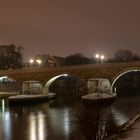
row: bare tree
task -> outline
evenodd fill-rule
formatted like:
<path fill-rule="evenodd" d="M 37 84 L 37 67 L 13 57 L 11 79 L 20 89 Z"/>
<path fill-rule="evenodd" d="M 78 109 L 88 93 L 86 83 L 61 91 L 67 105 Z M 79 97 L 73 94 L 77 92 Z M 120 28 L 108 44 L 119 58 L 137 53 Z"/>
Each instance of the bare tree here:
<path fill-rule="evenodd" d="M 70 55 L 65 58 L 65 64 L 68 65 L 74 65 L 87 64 L 94 63 L 95 61 L 95 60 L 84 56 L 84 55 L 80 53 L 78 53 Z"/>
<path fill-rule="evenodd" d="M 135 54 L 129 50 L 119 49 L 120 50 L 116 51 L 112 60 L 112 61 L 119 62 L 126 62 L 135 61 L 139 60 L 139 57 Z"/>
<path fill-rule="evenodd" d="M 23 61 L 22 54 L 23 49 L 22 47 L 18 47 L 14 45 L 4 45 L 0 46 L 0 69 L 9 69 L 13 68 L 11 69 L 21 68 L 22 66 Z"/>

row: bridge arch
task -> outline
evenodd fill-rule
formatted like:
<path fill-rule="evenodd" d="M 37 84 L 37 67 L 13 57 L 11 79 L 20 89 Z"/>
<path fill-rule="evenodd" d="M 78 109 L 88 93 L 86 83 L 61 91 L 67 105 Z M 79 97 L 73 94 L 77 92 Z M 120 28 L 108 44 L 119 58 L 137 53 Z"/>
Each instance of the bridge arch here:
<path fill-rule="evenodd" d="M 18 92 L 18 94 L 21 90 L 21 84 L 14 79 L 8 76 L 0 76 L 0 92 Z"/>
<path fill-rule="evenodd" d="M 114 88 L 115 83 L 121 78 L 125 75 L 131 73 L 139 72 L 140 74 L 140 68 L 139 67 L 135 67 L 133 68 L 125 69 L 117 74 L 117 75 L 113 78 L 111 88 L 111 92 L 117 92 L 117 90 L 115 86 Z"/>
<path fill-rule="evenodd" d="M 16 81 L 17 80 L 10 78 L 12 77 L 6 76 L 1 76 L 0 79 L 0 83 L 5 83 L 3 82 L 11 83 L 15 83 Z"/>
<path fill-rule="evenodd" d="M 68 74 L 62 74 L 55 76 L 50 79 L 50 80 L 45 83 L 43 90 L 43 94 L 48 94 L 50 92 L 49 89 L 52 83 L 56 80 L 61 77 L 66 77 L 70 75 Z"/>
<path fill-rule="evenodd" d="M 62 96 L 63 95 L 77 95 L 81 93 L 82 93 L 83 89 L 84 91 L 84 87 L 85 81 L 84 80 L 75 75 L 67 74 L 62 74 L 55 76 L 51 78 L 47 83 L 46 81 L 43 91 L 43 93 L 46 94 L 50 92 L 55 92 Z"/>

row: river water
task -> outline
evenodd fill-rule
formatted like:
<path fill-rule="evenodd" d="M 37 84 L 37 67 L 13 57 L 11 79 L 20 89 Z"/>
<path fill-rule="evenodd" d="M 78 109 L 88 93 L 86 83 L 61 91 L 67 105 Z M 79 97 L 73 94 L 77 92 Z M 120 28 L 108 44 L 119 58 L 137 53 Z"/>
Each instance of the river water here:
<path fill-rule="evenodd" d="M 78 100 L 73 98 L 67 97 L 65 98 L 59 97 L 55 99 L 48 102 L 38 103 L 30 105 L 24 105 L 8 106 L 7 103 L 2 100 L 1 102 L 0 109 L 0 140 L 74 140 L 81 139 L 86 140 L 86 133 L 83 132 L 87 130 L 88 130 L 93 132 L 92 135 L 94 135 L 94 132 L 91 126 L 89 127 L 87 122 L 89 119 L 89 117 L 92 117 L 91 112 L 86 112 L 82 114 L 80 114 L 80 117 L 83 118 L 82 115 L 87 116 L 82 120 L 86 119 L 85 123 L 81 123 L 77 115 L 81 111 L 77 111 L 76 109 L 78 105 Z M 110 132 L 116 130 L 116 128 L 124 123 L 131 117 L 140 111 L 140 96 L 136 96 L 134 97 L 124 98 L 120 98 L 110 106 L 104 107 L 104 110 L 102 116 L 105 116 L 109 112 L 110 115 L 109 120 L 111 125 L 108 126 L 110 131 Z M 84 125 L 88 128 L 84 129 L 83 129 Z M 93 116 L 92 121 L 95 121 Z M 92 111 L 98 112 L 93 109 Z"/>

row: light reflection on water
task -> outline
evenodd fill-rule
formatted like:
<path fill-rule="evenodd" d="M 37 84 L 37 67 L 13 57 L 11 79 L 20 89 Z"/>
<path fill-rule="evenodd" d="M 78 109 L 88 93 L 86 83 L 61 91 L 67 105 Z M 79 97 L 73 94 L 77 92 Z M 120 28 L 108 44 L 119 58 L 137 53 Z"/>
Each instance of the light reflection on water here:
<path fill-rule="evenodd" d="M 69 132 L 69 128 L 70 130 L 69 125 L 70 125 L 69 122 L 69 114 L 68 110 L 65 109 L 64 112 L 64 130 L 66 135 L 68 136 Z"/>
<path fill-rule="evenodd" d="M 38 140 L 43 140 L 46 138 L 43 136 L 47 135 L 46 127 L 46 124 L 44 116 L 41 112 L 38 114 L 38 130 L 39 128 L 38 132 L 39 130 L 39 135 L 37 136 L 39 136 Z M 44 134 L 45 132 L 46 134 Z"/>
<path fill-rule="evenodd" d="M 43 140 L 45 139 L 45 135 L 47 135 L 46 126 L 46 124 L 44 116 L 42 112 L 39 112 L 36 116 L 35 113 L 31 113 L 29 117 L 29 122 L 28 120 L 29 128 L 29 140 Z"/>
<path fill-rule="evenodd" d="M 29 126 L 30 134 L 29 135 L 31 140 L 36 140 L 36 135 L 37 133 L 36 132 L 37 128 L 36 124 L 37 126 L 36 122 L 35 117 L 32 113 L 29 118 Z"/>
<path fill-rule="evenodd" d="M 1 101 L 1 108 L 0 117 L 1 121 L 0 122 L 3 124 L 1 124 L 3 128 L 2 132 L 3 131 L 4 132 L 6 139 L 6 140 L 10 140 L 11 138 L 11 129 L 10 131 L 11 127 L 11 120 L 9 110 L 6 110 L 5 101 L 3 98 Z"/>
<path fill-rule="evenodd" d="M 11 121 L 9 112 L 8 111 L 6 112 L 5 113 L 4 119 L 5 117 L 4 121 L 3 126 L 4 124 L 4 130 L 6 134 L 7 139 L 10 139 L 11 133 L 11 129 L 10 131 L 11 127 Z"/>
<path fill-rule="evenodd" d="M 3 117 L 5 114 L 5 101 L 6 100 L 2 99 L 2 111 Z"/>
<path fill-rule="evenodd" d="M 124 115 L 125 114 L 122 114 L 116 110 L 114 109 L 116 108 L 112 108 L 112 115 L 113 113 L 115 123 L 119 126 L 123 125 L 127 120 L 128 122 L 129 117 Z"/>
<path fill-rule="evenodd" d="M 64 140 L 73 140 L 73 139 L 70 134 L 77 134 L 77 132 L 79 128 L 78 123 L 75 121 L 74 116 L 72 113 L 72 108 L 76 105 L 71 101 L 70 107 L 65 101 L 58 102 L 57 100 L 53 100 L 53 104 L 49 103 L 40 103 L 42 104 L 24 106 L 24 105 L 12 107 L 8 107 L 3 100 L 2 102 L 1 100 L 0 113 L 0 140 L 13 140 L 17 139 L 24 140 L 55 140 L 59 139 Z M 119 99 L 112 105 L 111 110 L 112 114 L 112 118 L 117 127 L 125 122 L 136 113 L 140 111 L 140 97 L 135 97 L 137 98 Z M 82 136 L 82 132 L 79 134 Z"/>
<path fill-rule="evenodd" d="M 119 126 L 123 124 L 127 121 L 129 120 L 129 118 L 133 117 L 135 114 L 140 112 L 140 96 L 132 96 L 134 97 L 125 98 L 121 98 L 116 101 L 112 106 L 112 111 L 114 118 L 114 122 L 116 122 L 117 126 Z"/>

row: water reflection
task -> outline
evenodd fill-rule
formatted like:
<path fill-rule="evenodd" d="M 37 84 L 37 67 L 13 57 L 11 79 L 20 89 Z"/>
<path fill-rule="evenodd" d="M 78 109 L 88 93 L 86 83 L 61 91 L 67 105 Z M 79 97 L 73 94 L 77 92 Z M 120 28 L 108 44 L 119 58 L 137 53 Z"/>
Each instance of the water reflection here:
<path fill-rule="evenodd" d="M 117 126 L 120 126 L 126 122 L 129 118 L 130 117 L 126 116 L 123 114 L 119 112 L 114 108 L 112 108 L 112 113 L 114 117 L 115 124 L 117 124 Z"/>
<path fill-rule="evenodd" d="M 116 121 L 117 126 L 119 126 L 123 124 L 124 123 L 129 120 L 129 118 L 133 117 L 136 113 L 140 112 L 140 96 L 134 96 L 130 98 L 119 98 L 112 106 L 112 111 L 114 118 L 115 123 Z"/>
<path fill-rule="evenodd" d="M 50 102 L 43 103 L 34 105 L 30 105 L 26 106 L 24 105 L 18 106 L 8 107 L 4 100 L 1 101 L 0 112 L 0 140 L 14 140 L 18 139 L 23 140 L 59 140 L 57 139 L 66 140 L 83 139 L 81 138 L 84 134 L 80 128 L 80 126 L 79 122 L 77 118 L 73 112 L 76 105 L 74 99 L 67 99 L 69 100 L 63 99 L 57 99 Z M 105 107 L 101 109 L 99 113 L 101 122 L 105 122 L 108 118 L 107 114 L 111 113 L 110 118 L 110 127 L 109 125 L 110 132 L 114 129 L 121 125 L 138 112 L 140 111 L 140 97 L 134 97 L 132 98 L 125 98 L 119 99 L 111 106 Z M 95 117 L 98 115 L 97 109 L 96 107 L 95 113 L 93 109 L 91 114 L 90 112 L 87 116 L 87 110 L 86 108 L 86 112 L 82 112 L 83 116 L 81 117 L 90 117 L 94 124 L 96 119 L 96 118 L 91 117 L 93 113 Z M 102 133 L 103 132 L 105 128 L 105 124 L 104 123 L 100 123 L 99 131 L 100 129 Z M 91 127 L 92 134 L 93 136 L 93 131 Z M 85 125 L 87 129 L 87 122 Z M 90 124 L 89 122 L 89 128 L 90 126 L 91 122 Z"/>
<path fill-rule="evenodd" d="M 46 124 L 44 114 L 41 112 L 40 111 L 37 115 L 34 113 L 32 113 L 30 114 L 28 124 L 29 122 L 29 140 L 45 140 L 45 136 L 47 135 Z"/>
<path fill-rule="evenodd" d="M 38 125 L 39 131 L 38 129 L 39 135 L 37 136 L 39 136 L 38 140 L 44 140 L 45 138 L 45 134 L 47 136 L 46 124 L 45 117 L 41 112 L 39 112 L 38 117 Z"/>
<path fill-rule="evenodd" d="M 60 108 L 62 109 L 58 108 L 58 109 L 53 108 L 50 110 L 48 110 L 47 121 L 47 126 L 49 129 L 49 139 L 66 139 L 64 140 L 68 139 L 69 136 L 72 130 L 73 130 L 72 127 L 70 129 L 70 108 Z M 51 134 L 52 133 L 54 134 Z"/>
<path fill-rule="evenodd" d="M 8 111 L 6 111 L 5 113 L 4 120 L 4 124 L 3 122 L 4 128 L 4 132 L 5 130 L 6 136 L 9 140 L 10 139 L 11 133 L 11 129 L 10 131 L 11 127 L 11 122 L 10 115 Z"/>
<path fill-rule="evenodd" d="M 29 128 L 30 132 L 29 137 L 30 135 L 30 140 L 36 140 L 37 137 L 35 136 L 37 135 L 36 130 L 37 129 L 35 117 L 32 113 L 29 118 Z"/>
<path fill-rule="evenodd" d="M 11 122 L 9 110 L 7 109 L 6 108 L 5 100 L 3 98 L 1 101 L 1 108 L 0 117 L 1 121 L 0 122 L 3 124 L 1 124 L 3 128 L 4 129 L 0 128 L 0 132 L 1 130 L 5 135 L 6 140 L 10 140 L 11 138 L 11 130 L 10 132 L 11 128 Z"/>
<path fill-rule="evenodd" d="M 5 101 L 6 100 L 2 99 L 2 112 L 4 118 L 5 112 Z"/>
<path fill-rule="evenodd" d="M 70 122 L 69 121 L 70 117 L 69 119 L 69 114 L 68 110 L 65 109 L 64 112 L 64 130 L 66 135 L 68 136 L 69 132 L 69 127 L 70 123 L 69 125 Z"/>

